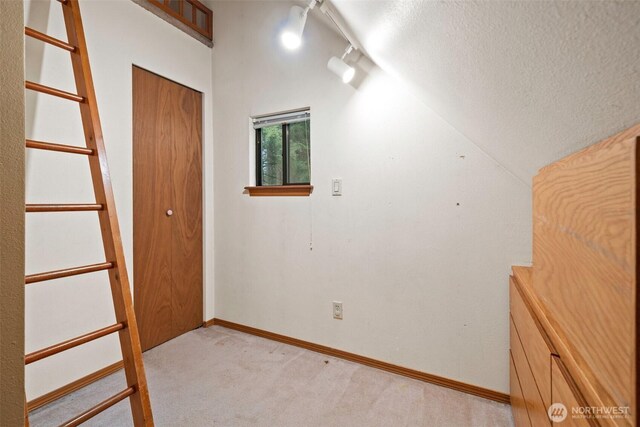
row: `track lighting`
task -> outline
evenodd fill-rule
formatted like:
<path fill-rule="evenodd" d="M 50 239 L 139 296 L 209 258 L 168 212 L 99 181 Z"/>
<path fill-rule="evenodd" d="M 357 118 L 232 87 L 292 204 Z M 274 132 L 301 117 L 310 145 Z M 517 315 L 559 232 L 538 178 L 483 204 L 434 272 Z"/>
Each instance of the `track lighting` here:
<path fill-rule="evenodd" d="M 336 21 L 330 9 L 326 0 L 310 0 L 306 8 L 295 5 L 290 8 L 288 19 L 280 34 L 281 41 L 285 48 L 292 50 L 298 49 L 302 43 L 302 37 L 309 11 L 311 10 L 319 3 L 320 11 L 330 19 L 349 43 L 348 47 L 340 58 L 334 56 L 330 58 L 327 65 L 330 70 L 340 77 L 345 84 L 350 82 L 355 75 L 355 69 L 347 64 L 344 60 L 347 55 L 355 48 L 350 38 Z"/>
<path fill-rule="evenodd" d="M 335 56 L 330 59 L 327 64 L 328 68 L 342 79 L 343 83 L 348 83 L 352 80 L 355 75 L 355 69 L 344 62 L 344 58 L 353 50 L 353 45 L 349 44 L 349 45 L 343 54 L 341 58 Z"/>
<path fill-rule="evenodd" d="M 292 6 L 290 10 L 287 22 L 281 33 L 281 42 L 287 49 L 294 50 L 300 47 L 302 40 L 302 36 L 309 10 L 313 9 L 316 3 L 316 0 L 312 0 L 306 8 L 298 6 Z"/>

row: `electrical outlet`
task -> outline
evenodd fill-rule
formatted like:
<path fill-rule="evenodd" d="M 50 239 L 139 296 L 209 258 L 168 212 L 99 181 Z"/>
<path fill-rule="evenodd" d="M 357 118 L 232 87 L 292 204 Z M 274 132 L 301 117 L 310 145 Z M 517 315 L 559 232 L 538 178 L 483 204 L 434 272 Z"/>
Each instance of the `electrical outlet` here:
<path fill-rule="evenodd" d="M 343 318 L 343 307 L 342 302 L 334 301 L 333 304 L 333 318 L 336 319 L 342 320 Z"/>

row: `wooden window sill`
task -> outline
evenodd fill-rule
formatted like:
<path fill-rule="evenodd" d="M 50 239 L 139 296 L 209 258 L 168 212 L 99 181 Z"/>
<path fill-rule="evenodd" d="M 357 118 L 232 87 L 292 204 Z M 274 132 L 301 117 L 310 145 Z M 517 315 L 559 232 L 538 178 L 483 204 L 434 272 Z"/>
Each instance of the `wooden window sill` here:
<path fill-rule="evenodd" d="M 309 196 L 313 190 L 313 185 L 284 185 L 282 186 L 248 186 L 244 188 L 250 196 Z"/>

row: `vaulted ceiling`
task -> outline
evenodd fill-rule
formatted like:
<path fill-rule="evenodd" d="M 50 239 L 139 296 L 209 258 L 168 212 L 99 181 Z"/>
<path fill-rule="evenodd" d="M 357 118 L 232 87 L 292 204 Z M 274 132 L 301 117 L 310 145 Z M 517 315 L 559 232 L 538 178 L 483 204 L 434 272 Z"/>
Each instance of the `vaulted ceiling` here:
<path fill-rule="evenodd" d="M 597 141 L 640 121 L 640 2 L 586 1 L 477 1 L 447 2 L 420 0 L 370 1 L 330 0 L 362 45 L 368 56 L 382 68 L 406 82 L 429 108 L 435 111 L 504 167 L 528 183 L 539 168 L 567 154 Z"/>

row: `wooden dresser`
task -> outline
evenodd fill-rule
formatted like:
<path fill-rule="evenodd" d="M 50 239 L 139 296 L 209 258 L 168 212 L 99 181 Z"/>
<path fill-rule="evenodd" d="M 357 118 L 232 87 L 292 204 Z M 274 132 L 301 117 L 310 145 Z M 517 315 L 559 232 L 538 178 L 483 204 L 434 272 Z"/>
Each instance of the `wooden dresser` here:
<path fill-rule="evenodd" d="M 510 297 L 510 395 L 516 426 L 636 426 L 638 402 L 638 295 L 637 291 L 638 259 L 638 205 L 640 194 L 639 151 L 640 129 L 639 125 L 543 168 L 533 180 L 533 266 L 515 267 L 509 281 Z"/>

